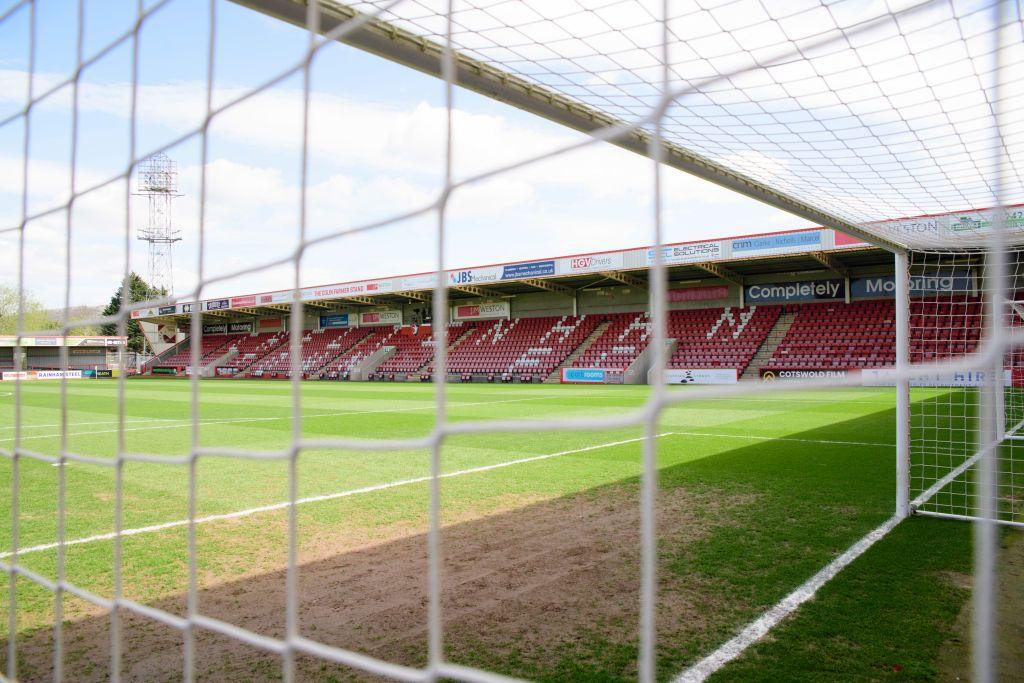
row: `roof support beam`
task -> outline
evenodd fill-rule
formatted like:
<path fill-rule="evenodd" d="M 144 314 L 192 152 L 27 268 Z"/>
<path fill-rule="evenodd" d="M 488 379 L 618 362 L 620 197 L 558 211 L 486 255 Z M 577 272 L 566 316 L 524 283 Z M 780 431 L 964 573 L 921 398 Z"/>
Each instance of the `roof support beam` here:
<path fill-rule="evenodd" d="M 695 263 L 694 266 L 703 270 L 721 279 L 740 286 L 744 285 L 745 281 L 743 276 L 728 269 L 716 263 L 707 262 L 705 263 Z"/>
<path fill-rule="evenodd" d="M 606 271 L 599 274 L 607 278 L 627 285 L 643 291 L 647 291 L 648 287 L 646 283 L 635 277 L 627 273 L 611 271 Z"/>
<path fill-rule="evenodd" d="M 539 279 L 524 279 L 517 282 L 528 285 L 542 290 L 573 296 L 576 294 L 574 289 L 545 280 Z"/>
<path fill-rule="evenodd" d="M 499 292 L 487 288 L 470 285 L 464 285 L 454 286 L 449 287 L 454 290 L 470 294 L 476 296 L 483 297 L 498 298 L 507 296 Z"/>
<path fill-rule="evenodd" d="M 412 300 L 424 302 L 430 302 L 431 298 L 428 293 L 420 292 L 395 292 L 393 295 L 407 298 Z"/>
<path fill-rule="evenodd" d="M 355 303 L 373 306 L 380 305 L 382 302 L 375 301 L 373 298 L 361 296 L 354 296 L 350 297 L 346 297 L 338 303 Z"/>
<path fill-rule="evenodd" d="M 847 277 L 849 271 L 838 259 L 829 253 L 821 252 L 814 252 L 809 256 L 833 272 L 843 277 Z"/>
<path fill-rule="evenodd" d="M 621 126 L 625 127 L 625 123 L 595 108 L 585 105 L 549 89 L 462 54 L 455 53 L 455 83 L 468 89 L 585 133 Z M 663 159 L 666 164 L 826 227 L 833 228 L 893 252 L 903 252 L 903 248 L 895 243 L 870 233 L 838 216 L 812 206 L 677 145 L 663 141 Z M 392 24 L 378 20 L 373 20 L 344 34 L 337 40 L 436 77 L 441 77 L 443 46 Z M 235 2 L 300 27 L 306 28 L 307 0 L 232 0 Z M 337 0 L 321 0 L 320 31 L 325 34 L 354 18 L 366 16 Z M 608 142 L 648 157 L 650 135 L 643 130 L 635 129 Z"/>

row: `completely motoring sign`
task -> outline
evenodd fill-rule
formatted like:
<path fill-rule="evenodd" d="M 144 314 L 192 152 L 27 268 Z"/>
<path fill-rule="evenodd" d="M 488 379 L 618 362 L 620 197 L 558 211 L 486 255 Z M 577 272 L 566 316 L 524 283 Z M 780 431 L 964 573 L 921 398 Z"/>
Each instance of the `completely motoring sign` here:
<path fill-rule="evenodd" d="M 831 279 L 749 285 L 745 286 L 745 298 L 748 303 L 789 302 L 845 299 L 845 281 L 841 279 Z M 910 276 L 909 281 L 910 295 L 953 293 L 968 293 L 972 291 L 971 271 L 964 269 L 954 269 L 933 274 Z M 855 298 L 892 297 L 895 292 L 895 279 L 892 275 L 855 278 L 850 280 L 850 296 Z"/>
<path fill-rule="evenodd" d="M 744 289 L 745 300 L 749 304 L 776 302 L 789 302 L 823 300 L 831 300 L 845 298 L 845 281 L 838 279 L 833 280 L 812 280 L 799 282 L 776 283 L 747 285 Z"/>

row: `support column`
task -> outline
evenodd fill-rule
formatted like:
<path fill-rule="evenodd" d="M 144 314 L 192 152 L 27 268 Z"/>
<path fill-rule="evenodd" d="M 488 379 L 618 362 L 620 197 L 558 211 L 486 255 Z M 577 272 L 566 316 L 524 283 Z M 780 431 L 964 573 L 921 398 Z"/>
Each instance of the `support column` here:
<path fill-rule="evenodd" d="M 905 375 L 909 368 L 910 307 L 909 302 L 909 269 L 908 256 L 905 251 L 895 253 L 896 352 L 896 367 L 898 375 L 896 383 L 896 514 L 902 517 L 910 514 L 909 495 L 910 439 L 910 415 L 909 380 Z"/>

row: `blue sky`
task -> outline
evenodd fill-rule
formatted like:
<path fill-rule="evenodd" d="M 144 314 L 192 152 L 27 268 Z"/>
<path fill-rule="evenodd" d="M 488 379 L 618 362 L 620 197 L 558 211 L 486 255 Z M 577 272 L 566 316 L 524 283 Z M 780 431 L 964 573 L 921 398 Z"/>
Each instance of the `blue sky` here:
<path fill-rule="evenodd" d="M 444 122 L 442 82 L 351 48 L 334 43 L 319 53 L 313 67 L 307 236 L 326 235 L 427 205 L 440 192 Z M 651 165 L 647 160 L 602 143 L 463 189 L 452 197 L 445 264 L 450 267 L 641 245 L 651 242 Z M 298 244 L 302 78 L 295 76 L 215 118 L 211 127 L 204 276 L 215 277 L 283 257 Z M 173 0 L 148 19 L 140 33 L 137 144 L 139 155 L 199 127 L 203 114 L 209 21 L 207 0 Z M 80 189 L 122 172 L 128 162 L 131 45 L 128 41 L 85 70 L 81 78 L 77 173 Z M 456 91 L 455 170 L 458 177 L 543 153 L 583 138 L 579 134 L 473 93 Z M 430 270 L 435 267 L 436 217 L 424 216 L 358 236 L 340 237 L 306 252 L 300 279 L 306 285 Z M 217 3 L 217 39 L 214 102 L 226 102 L 297 62 L 308 40 L 304 32 L 225 1 Z M 80 198 L 73 215 L 71 237 L 71 304 L 102 304 L 117 285 L 125 254 L 125 186 L 123 181 Z M 807 222 L 669 169 L 665 175 L 667 242 L 802 227 Z M 33 110 L 28 190 L 30 214 L 67 203 L 71 138 L 70 88 L 64 87 Z M 36 93 L 66 79 L 75 67 L 76 3 L 65 0 L 38 0 Z M 64 303 L 65 214 L 58 212 L 30 223 L 26 235 L 26 287 L 48 306 Z M 180 294 L 195 286 L 198 275 L 199 139 L 194 136 L 167 152 L 180 164 L 183 195 L 176 203 L 176 222 L 185 239 L 175 248 L 175 287 Z M 0 25 L 0 120 L 23 107 L 27 46 L 27 12 L 21 11 Z M 0 127 L 0 229 L 17 225 L 20 211 L 22 123 L 19 119 Z M 131 26 L 135 2 L 86 2 L 85 55 L 90 56 Z M 288 287 L 294 278 L 292 267 L 279 267 L 207 285 L 203 297 Z M 0 233 L 0 283 L 13 284 L 16 278 L 16 239 Z M 135 241 L 133 225 L 129 259 L 135 269 L 145 272 L 145 244 Z M 143 205 L 137 198 L 132 204 L 136 220 L 141 220 Z"/>

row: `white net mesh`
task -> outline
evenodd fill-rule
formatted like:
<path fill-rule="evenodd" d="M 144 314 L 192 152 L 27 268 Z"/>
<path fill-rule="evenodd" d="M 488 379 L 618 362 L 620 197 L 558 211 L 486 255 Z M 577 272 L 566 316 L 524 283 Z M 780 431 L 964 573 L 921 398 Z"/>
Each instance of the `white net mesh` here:
<path fill-rule="evenodd" d="M 199 126 L 145 150 L 137 147 L 138 52 L 147 23 L 174 0 L 137 5 L 130 29 L 90 54 L 83 49 L 84 1 L 65 14 L 76 43 L 76 63 L 65 81 L 42 86 L 35 81 L 39 2 L 20 0 L 0 10 L 0 27 L 24 38 L 24 98 L 0 122 L 19 164 L 20 201 L 0 235 L 13 240 L 19 293 L 25 286 L 24 243 L 35 222 L 51 215 L 66 215 L 65 248 L 70 244 L 75 204 L 108 186 L 123 187 L 124 279 L 128 281 L 132 221 L 129 200 L 132 176 L 141 160 L 191 139 L 200 146 L 198 285 L 179 299 L 201 298 L 206 287 L 234 276 L 285 266 L 293 269 L 296 290 L 304 283 L 302 253 L 341 237 L 398 223 L 413 215 L 435 217 L 437 277 L 432 299 L 437 368 L 446 366 L 448 301 L 444 272 L 446 213 L 451 198 L 472 183 L 608 140 L 649 152 L 654 161 L 684 167 L 793 209 L 895 244 L 926 248 L 985 244 L 1004 221 L 1014 241 L 1024 224 L 996 207 L 1023 202 L 1021 113 L 1024 53 L 1019 4 L 926 2 L 868 12 L 862 3 L 807 4 L 755 2 L 703 3 L 489 1 L 356 3 L 357 15 L 337 3 L 248 2 L 310 28 L 309 47 L 302 59 L 229 101 L 215 103 L 212 96 L 217 48 L 217 3 L 211 1 L 205 110 Z M 655 679 L 656 605 L 655 464 L 659 417 L 668 404 L 689 399 L 655 383 L 643 408 L 600 419 L 450 421 L 444 371 L 437 373 L 435 418 L 426 437 L 387 439 L 310 437 L 302 432 L 302 306 L 290 311 L 291 437 L 287 448 L 269 450 L 206 446 L 200 442 L 199 376 L 191 375 L 190 453 L 173 457 L 133 452 L 126 447 L 126 379 L 118 381 L 117 450 L 110 459 L 80 455 L 68 446 L 67 382 L 61 382 L 60 455 L 37 453 L 23 437 L 23 388 L 14 382 L 13 436 L 2 454 L 10 467 L 11 545 L 0 561 L 8 576 L 6 676 L 18 679 L 19 582 L 29 581 L 55 594 L 53 676 L 75 678 L 62 658 L 62 601 L 71 595 L 110 613 L 110 677 L 118 681 L 122 673 L 122 616 L 135 615 L 183 634 L 185 680 L 196 678 L 196 633 L 209 632 L 281 658 L 284 678 L 295 678 L 297 657 L 307 656 L 396 679 L 501 680 L 495 673 L 450 663 L 444 658 L 440 579 L 441 447 L 455 435 L 642 428 L 640 603 L 636 670 L 641 681 Z M 379 452 L 430 450 L 429 483 L 427 562 L 428 663 L 420 669 L 319 641 L 299 624 L 298 522 L 299 454 L 327 449 Z M 384 54 L 413 46 L 425 68 L 443 74 L 447 120 L 442 192 L 420 209 L 311 239 L 306 232 L 310 68 L 320 49 L 334 39 L 371 44 Z M 301 78 L 303 91 L 302 200 L 297 218 L 297 251 L 223 275 L 209 276 L 204 249 L 209 126 L 225 112 L 290 76 Z M 284 629 L 274 636 L 203 614 L 198 599 L 197 514 L 197 468 L 211 456 L 288 467 L 287 522 Z M 911 496 L 919 498 L 920 510 L 1019 521 L 1020 472 L 986 475 L 985 435 L 983 388 L 939 386 L 911 412 Z M 183 614 L 124 598 L 124 468 L 136 462 L 187 468 L 188 518 L 172 524 L 187 528 L 188 591 Z M 592 140 L 458 178 L 452 169 L 453 82 L 490 70 L 498 98 L 516 91 L 517 104 L 598 132 Z M 911 278 L 952 278 L 954 288 L 926 294 L 911 281 L 910 363 L 960 358 L 962 373 L 981 363 L 963 357 L 982 348 L 985 295 L 1016 311 L 1016 295 L 980 273 L 977 255 L 917 252 L 911 260 Z M 76 177 L 78 86 L 84 68 L 114 48 L 132 52 L 130 122 L 124 171 L 85 184 Z M 66 579 L 67 462 L 105 468 L 113 475 L 111 573 L 112 591 L 102 596 Z M 33 116 L 42 101 L 64 87 L 71 89 L 69 195 L 30 211 L 28 196 Z M 21 467 L 25 460 L 58 465 L 53 573 L 43 575 L 20 563 Z M 686 673 L 700 680 L 740 654 L 903 518 L 898 515 L 828 565 L 778 605 Z M 982 531 L 978 545 L 975 654 L 979 681 L 991 678 L 992 532 Z M 649 282 L 655 381 L 665 363 L 666 277 L 659 248 Z M 115 323 L 123 335 L 132 310 L 174 302 L 131 303 L 126 290 L 120 313 L 75 321 L 63 327 Z M 1015 392 L 1017 351 L 1009 354 L 1011 386 L 1004 392 L 1010 452 L 1022 409 Z M 661 245 L 661 164 L 652 164 L 652 242 Z M 200 367 L 203 319 L 197 307 L 192 316 L 192 366 Z M 960 218 L 873 221 L 959 210 Z M 23 299 L 18 309 L 18 336 L 30 336 Z M 1013 456 L 992 458 L 997 467 L 1014 468 Z M 743 386 L 705 396 L 726 396 L 755 389 Z M 64 264 L 65 292 L 71 291 L 72 271 Z M 980 467 L 956 473 L 966 461 Z M 1006 340 L 996 334 L 999 356 Z"/>
<path fill-rule="evenodd" d="M 968 253 L 936 252 L 914 254 L 911 260 L 911 338 L 910 357 L 915 364 L 936 364 L 936 369 L 918 374 L 911 383 L 921 395 L 912 403 L 911 426 L 911 498 L 919 498 L 918 511 L 964 516 L 977 516 L 980 510 L 976 480 L 982 412 L 982 387 L 992 373 L 980 366 L 943 371 L 942 364 L 958 361 L 976 352 L 986 329 L 986 301 L 995 288 L 983 251 Z M 1019 352 L 1009 352 L 995 379 L 1002 401 L 999 427 L 1007 437 L 996 454 L 1001 473 L 993 502 L 1001 520 L 1020 523 L 1020 491 L 1019 454 L 1015 450 L 1023 412 L 1019 388 L 1023 378 Z M 1019 251 L 1009 251 L 1009 292 L 1016 292 L 1019 279 Z M 1020 327 L 1014 298 L 1005 301 L 1005 326 L 1009 331 Z"/>

